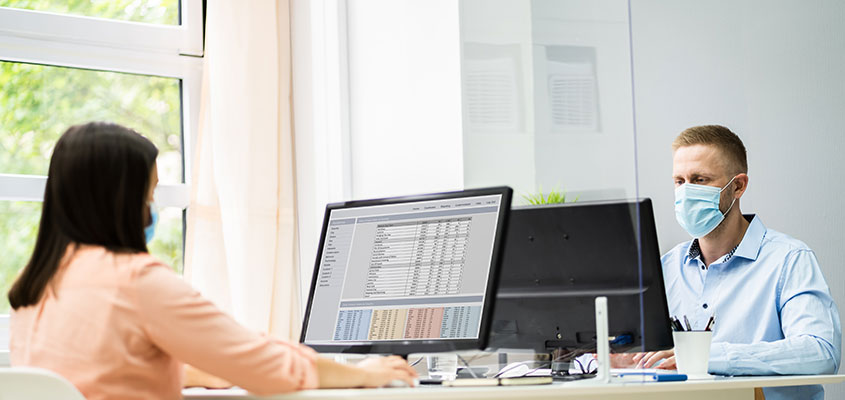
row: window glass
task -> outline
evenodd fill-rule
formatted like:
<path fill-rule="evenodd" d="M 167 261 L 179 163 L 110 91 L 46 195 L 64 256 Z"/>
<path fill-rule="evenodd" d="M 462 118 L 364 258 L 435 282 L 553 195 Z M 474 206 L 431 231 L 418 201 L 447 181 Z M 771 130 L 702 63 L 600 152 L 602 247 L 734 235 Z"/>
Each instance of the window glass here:
<path fill-rule="evenodd" d="M 177 273 L 181 273 L 183 269 L 183 260 L 184 216 L 184 209 L 173 207 L 159 208 L 159 218 L 153 240 L 148 245 L 148 249 L 151 254 L 169 266 Z"/>
<path fill-rule="evenodd" d="M 156 24 L 179 25 L 179 0 L 173 0 L 0 0 L 0 6 L 6 7 L 94 17 Z"/>
<path fill-rule="evenodd" d="M 94 120 L 111 121 L 131 128 L 151 139 L 159 149 L 158 168 L 160 184 L 177 184 L 183 182 L 183 166 L 181 120 L 180 79 L 7 62 L 0 62 L 0 173 L 46 175 L 53 147 L 57 139 L 70 125 Z"/>
<path fill-rule="evenodd" d="M 9 310 L 7 294 L 19 271 L 29 259 L 34 245 L 41 213 L 41 202 L 22 202 L 0 201 L 0 256 L 0 295 L 0 314 L 7 314 Z M 4 347 L 4 342 L 0 347 Z"/>
<path fill-rule="evenodd" d="M 0 315 L 9 313 L 9 307 L 7 294 L 17 275 L 19 270 L 24 267 L 29 260 L 34 246 L 41 214 L 41 202 L 0 201 L 0 267 Z M 159 209 L 160 217 L 153 240 L 148 246 L 150 253 L 172 268 L 176 273 L 181 273 L 183 264 L 183 209 L 170 207 Z"/>

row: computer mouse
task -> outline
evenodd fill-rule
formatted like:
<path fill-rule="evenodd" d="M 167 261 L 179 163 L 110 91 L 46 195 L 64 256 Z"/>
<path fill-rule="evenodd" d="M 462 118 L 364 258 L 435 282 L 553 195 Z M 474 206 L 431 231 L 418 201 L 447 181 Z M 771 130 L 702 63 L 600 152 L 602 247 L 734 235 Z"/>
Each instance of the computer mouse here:
<path fill-rule="evenodd" d="M 403 380 L 398 379 L 394 379 L 382 387 L 387 388 L 402 388 L 415 387 L 418 385 L 418 381 L 415 378 L 413 386 L 408 384 L 408 383 Z"/>
<path fill-rule="evenodd" d="M 519 377 L 523 376 L 529 372 L 531 368 L 523 362 L 515 362 L 508 365 L 501 369 L 498 377 L 502 378 Z"/>

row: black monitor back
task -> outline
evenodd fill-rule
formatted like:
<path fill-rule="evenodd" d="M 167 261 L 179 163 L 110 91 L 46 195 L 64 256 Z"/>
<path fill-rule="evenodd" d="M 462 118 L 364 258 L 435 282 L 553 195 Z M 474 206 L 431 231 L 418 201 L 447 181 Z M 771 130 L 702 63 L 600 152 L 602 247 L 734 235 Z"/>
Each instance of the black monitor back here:
<path fill-rule="evenodd" d="M 673 344 L 651 201 L 647 198 L 637 201 L 588 202 L 514 208 L 511 212 L 502 263 L 489 347 L 493 349 L 530 349 L 542 353 L 562 348 L 589 351 L 595 348 L 595 296 L 608 297 L 609 331 L 614 351 L 637 349 L 649 351 L 671 348 Z"/>

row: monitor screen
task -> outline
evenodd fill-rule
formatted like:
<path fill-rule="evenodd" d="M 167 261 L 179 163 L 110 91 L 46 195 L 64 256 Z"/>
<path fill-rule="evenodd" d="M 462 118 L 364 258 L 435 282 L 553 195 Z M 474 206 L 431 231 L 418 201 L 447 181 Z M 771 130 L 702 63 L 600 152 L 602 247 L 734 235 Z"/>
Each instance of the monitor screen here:
<path fill-rule="evenodd" d="M 538 353 L 553 352 L 574 355 L 595 349 L 595 296 L 607 296 L 612 351 L 638 350 L 652 351 L 671 348 L 673 344 L 651 201 L 643 199 L 638 201 L 579 202 L 570 204 L 516 208 L 511 210 L 491 332 L 490 347 L 501 349 L 531 349 Z"/>
<path fill-rule="evenodd" d="M 411 197 L 339 203 L 328 206 L 303 328 L 302 342 L 320 351 L 407 354 L 414 352 L 431 352 L 484 347 L 487 335 L 485 316 L 490 313 L 495 294 L 496 266 L 507 213 L 510 207 L 510 188 L 493 188 Z"/>

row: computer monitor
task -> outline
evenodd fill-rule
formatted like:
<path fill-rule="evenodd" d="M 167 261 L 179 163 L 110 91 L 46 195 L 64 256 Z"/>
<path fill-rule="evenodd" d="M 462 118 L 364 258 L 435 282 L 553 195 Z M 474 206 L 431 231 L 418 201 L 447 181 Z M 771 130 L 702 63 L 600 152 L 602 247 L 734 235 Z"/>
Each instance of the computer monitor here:
<path fill-rule="evenodd" d="M 635 349 L 649 351 L 671 348 L 673 344 L 652 207 L 650 198 L 637 201 L 583 202 L 554 205 L 514 208 L 510 214 L 489 346 L 493 349 L 529 349 L 539 353 L 554 354 L 553 360 L 566 362 L 581 353 L 595 351 L 595 296 L 606 296 L 608 300 L 609 330 L 612 351 Z"/>
<path fill-rule="evenodd" d="M 500 187 L 416 196 L 329 204 L 326 209 L 321 237 L 300 341 L 320 352 L 338 353 L 409 354 L 485 348 L 488 335 L 503 239 L 512 193 L 510 188 Z"/>

